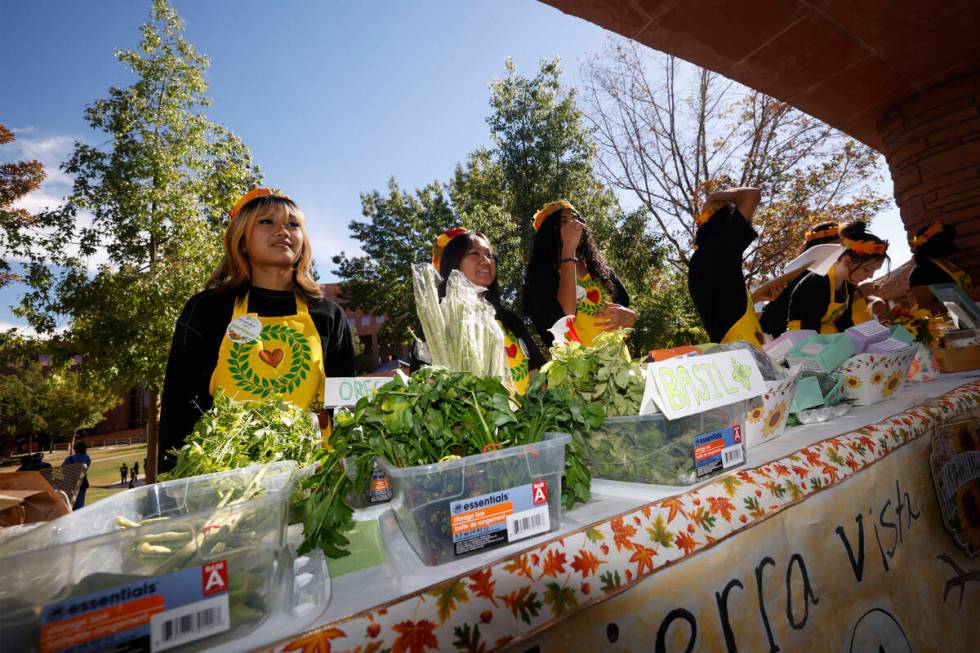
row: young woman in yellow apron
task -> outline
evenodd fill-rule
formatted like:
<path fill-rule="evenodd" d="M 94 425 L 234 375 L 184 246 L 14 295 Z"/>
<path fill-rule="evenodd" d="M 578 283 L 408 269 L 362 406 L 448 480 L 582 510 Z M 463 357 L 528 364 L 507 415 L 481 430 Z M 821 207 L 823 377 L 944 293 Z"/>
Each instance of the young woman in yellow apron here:
<path fill-rule="evenodd" d="M 561 317 L 575 315 L 574 329 L 583 344 L 589 346 L 600 332 L 620 328 L 632 328 L 636 321 L 636 313 L 630 309 L 628 293 L 596 246 L 587 226 L 573 206 L 563 199 L 546 204 L 533 217 L 535 233 L 523 291 L 523 313 L 531 320 L 543 341 L 550 346 L 554 338 L 550 330 Z"/>
<path fill-rule="evenodd" d="M 695 219 L 698 225 L 695 241 L 695 251 L 690 260 L 688 271 L 688 286 L 692 299 L 712 342 L 748 342 L 760 347 L 764 344 L 762 330 L 746 285 L 742 265 L 744 252 L 757 236 L 751 221 L 760 199 L 760 192 L 754 188 L 736 188 L 712 193 L 705 206 Z"/>
<path fill-rule="evenodd" d="M 947 259 L 958 251 L 954 243 L 956 232 L 955 226 L 932 223 L 919 230 L 911 242 L 915 264 L 909 275 L 909 283 L 910 289 L 919 306 L 927 309 L 937 315 L 946 312 L 927 286 L 934 284 L 955 283 L 969 296 L 976 300 L 980 297 L 970 275 Z"/>
<path fill-rule="evenodd" d="M 461 227 L 447 230 L 438 237 L 432 253 L 432 263 L 444 280 L 439 288 L 440 297 L 444 296 L 449 275 L 454 270 L 458 270 L 470 281 L 487 289 L 484 298 L 494 307 L 497 321 L 504 334 L 504 355 L 515 391 L 523 395 L 526 391 L 532 376 L 545 362 L 522 320 L 501 304 L 497 272 L 496 256 L 486 236 L 479 232 L 473 232 Z M 412 366 L 413 370 L 422 364 L 429 363 L 420 357 L 417 349 L 413 354 Z"/>
<path fill-rule="evenodd" d="M 774 338 L 783 334 L 787 329 L 789 303 L 794 289 L 808 273 L 805 269 L 793 279 L 770 301 L 766 305 L 760 314 L 760 323 L 764 332 Z M 840 225 L 836 222 L 825 222 L 816 225 L 805 233 L 805 244 L 800 254 L 815 246 L 823 244 L 839 244 L 839 235 Z"/>
<path fill-rule="evenodd" d="M 825 276 L 814 273 L 808 273 L 792 292 L 788 314 L 788 330 L 810 329 L 825 334 L 842 332 L 849 327 L 873 319 L 867 304 L 858 286 L 872 277 L 887 259 L 888 243 L 867 231 L 864 222 L 852 222 L 840 228 L 840 241 L 846 250 Z"/>
<path fill-rule="evenodd" d="M 218 387 L 235 400 L 257 400 L 281 398 L 317 412 L 322 410 L 324 377 L 353 375 L 353 344 L 351 330 L 341 307 L 323 296 L 321 288 L 313 278 L 312 254 L 302 211 L 291 199 L 274 190 L 259 188 L 244 195 L 230 212 L 224 239 L 224 257 L 205 290 L 189 299 L 177 321 L 168 363 L 162 397 L 159 452 L 160 472 L 171 468 L 174 462 L 165 452 L 181 446 L 203 411 L 209 409 Z"/>

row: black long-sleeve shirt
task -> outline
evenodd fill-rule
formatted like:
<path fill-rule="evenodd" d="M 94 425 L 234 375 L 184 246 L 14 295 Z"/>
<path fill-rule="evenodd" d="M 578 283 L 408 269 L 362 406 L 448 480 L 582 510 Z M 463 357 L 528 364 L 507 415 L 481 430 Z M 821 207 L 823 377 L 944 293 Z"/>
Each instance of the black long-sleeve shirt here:
<path fill-rule="evenodd" d="M 829 277 L 810 272 L 801 280 L 792 293 L 788 313 L 788 322 L 800 320 L 800 329 L 808 329 L 821 332 L 823 318 L 825 317 L 831 301 Z M 834 289 L 834 299 L 836 303 L 847 303 L 847 309 L 833 321 L 838 332 L 842 332 L 855 324 L 853 313 L 855 302 L 862 297 L 858 288 L 846 281 L 842 289 Z"/>
<path fill-rule="evenodd" d="M 216 366 L 221 342 L 231 318 L 237 296 L 233 293 L 208 289 L 193 296 L 186 304 L 176 324 L 162 393 L 158 460 L 160 472 L 170 469 L 175 461 L 165 453 L 171 449 L 180 447 L 202 413 L 211 407 L 210 380 Z M 341 307 L 329 299 L 324 298 L 308 304 L 308 311 L 319 335 L 323 352 L 324 372 L 327 377 L 354 376 L 354 356 L 351 330 Z M 278 291 L 252 287 L 249 291 L 247 311 L 263 317 L 291 316 L 297 312 L 295 294 L 291 291 Z"/>
<path fill-rule="evenodd" d="M 712 342 L 721 342 L 728 331 L 745 313 L 748 308 L 748 301 L 745 279 L 742 265 L 744 252 L 757 237 L 757 233 L 734 205 L 728 205 L 716 211 L 708 221 L 699 228 L 695 238 L 696 249 L 689 262 L 688 287 L 695 307 L 703 322 Z"/>
<path fill-rule="evenodd" d="M 910 272 L 908 282 L 910 287 L 925 286 L 936 284 L 956 283 L 956 280 L 929 258 L 922 256 L 915 258 L 915 265 Z"/>
<path fill-rule="evenodd" d="M 775 299 L 767 303 L 762 312 L 760 323 L 764 332 L 775 338 L 787 331 L 789 306 L 793 291 L 809 272 L 804 271 L 792 279 Z"/>

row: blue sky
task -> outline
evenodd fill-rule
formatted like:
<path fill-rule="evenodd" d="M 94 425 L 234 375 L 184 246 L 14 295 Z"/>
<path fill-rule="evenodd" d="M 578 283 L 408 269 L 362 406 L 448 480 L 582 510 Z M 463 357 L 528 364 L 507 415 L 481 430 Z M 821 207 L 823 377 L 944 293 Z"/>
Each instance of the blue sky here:
<path fill-rule="evenodd" d="M 520 72 L 533 75 L 541 58 L 562 56 L 567 84 L 578 85 L 580 65 L 603 47 L 608 32 L 533 0 L 442 0 L 342 2 L 231 0 L 176 0 L 175 6 L 185 21 L 187 39 L 211 59 L 208 117 L 230 128 L 249 146 L 268 184 L 286 189 L 306 211 L 322 278 L 331 280 L 329 257 L 341 250 L 356 250 L 346 225 L 360 216 L 359 192 L 385 187 L 390 175 L 409 188 L 450 177 L 455 164 L 474 148 L 487 143 L 488 83 L 503 74 L 505 58 L 513 58 Z M 105 95 L 110 86 L 131 82 L 126 69 L 113 58 L 115 49 L 135 47 L 151 3 L 131 0 L 4 2 L 6 65 L 0 68 L 0 121 L 15 129 L 18 140 L 4 157 L 37 158 L 46 164 L 49 182 L 24 205 L 34 209 L 57 202 L 70 188 L 70 180 L 56 169 L 77 139 L 93 142 L 98 136 L 83 123 L 84 106 Z M 909 257 L 895 207 L 877 219 L 875 229 L 905 250 L 894 258 L 895 266 Z M 21 323 L 9 310 L 22 288 L 0 289 L 0 325 Z M 890 182 L 882 190 L 890 197 Z"/>

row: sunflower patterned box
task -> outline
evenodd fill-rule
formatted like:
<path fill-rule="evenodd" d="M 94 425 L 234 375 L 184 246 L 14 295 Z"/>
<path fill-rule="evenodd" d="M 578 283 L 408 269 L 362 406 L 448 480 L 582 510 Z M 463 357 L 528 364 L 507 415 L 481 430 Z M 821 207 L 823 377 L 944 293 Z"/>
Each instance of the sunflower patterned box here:
<path fill-rule="evenodd" d="M 766 381 L 766 392 L 760 397 L 750 402 L 746 416 L 745 429 L 745 448 L 751 448 L 757 446 L 763 442 L 774 439 L 783 434 L 799 376 L 795 374 L 791 378 L 771 381 Z"/>
<path fill-rule="evenodd" d="M 846 361 L 837 371 L 842 376 L 845 397 L 852 400 L 858 405 L 872 405 L 891 398 L 902 388 L 915 355 L 915 348 L 909 348 L 905 351 L 891 354 L 861 354 Z"/>

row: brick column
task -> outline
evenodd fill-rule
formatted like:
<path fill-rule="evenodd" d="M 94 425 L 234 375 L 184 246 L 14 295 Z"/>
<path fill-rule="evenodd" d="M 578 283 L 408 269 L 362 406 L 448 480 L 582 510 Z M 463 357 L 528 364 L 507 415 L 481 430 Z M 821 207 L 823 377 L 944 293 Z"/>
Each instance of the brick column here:
<path fill-rule="evenodd" d="M 893 178 L 895 197 L 908 234 L 913 234 L 930 220 L 956 225 L 958 253 L 951 259 L 970 273 L 976 282 L 980 282 L 980 75 L 970 75 L 951 80 L 922 91 L 886 114 L 877 126 L 884 144 L 882 151 L 886 158 Z"/>

